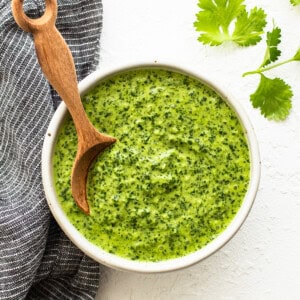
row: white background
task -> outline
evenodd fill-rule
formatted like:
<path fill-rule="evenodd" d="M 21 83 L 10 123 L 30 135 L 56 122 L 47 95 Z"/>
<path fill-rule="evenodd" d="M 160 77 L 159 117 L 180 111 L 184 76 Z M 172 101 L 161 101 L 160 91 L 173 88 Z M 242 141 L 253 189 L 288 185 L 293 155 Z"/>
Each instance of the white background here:
<path fill-rule="evenodd" d="M 198 9 L 196 0 L 103 0 L 104 14 L 100 68 L 105 69 L 131 63 L 152 61 L 177 63 L 205 74 L 211 79 L 225 88 L 237 98 L 248 114 L 256 132 L 260 148 L 262 163 L 262 175 L 260 187 L 254 206 L 248 218 L 240 231 L 226 246 L 217 253 L 199 264 L 181 271 L 165 274 L 142 275 L 117 271 L 104 267 L 101 279 L 97 300 L 150 299 L 173 299 L 177 300 L 214 299 L 300 299 L 300 62 L 287 65 L 266 74 L 271 77 L 277 76 L 283 78 L 293 87 L 294 94 L 292 114 L 285 122 L 277 123 L 265 120 L 257 110 L 253 109 L 248 97 L 257 87 L 259 76 L 240 77 L 243 72 L 258 68 L 264 55 L 265 43 L 261 42 L 257 46 L 244 48 L 229 44 L 218 47 L 204 46 L 197 41 L 197 34 L 192 26 Z M 264 8 L 268 15 L 268 29 L 272 28 L 272 19 L 282 30 L 282 59 L 291 58 L 300 45 L 300 7 L 295 8 L 290 5 L 289 0 L 250 0 L 245 2 L 250 8 L 256 5 Z"/>

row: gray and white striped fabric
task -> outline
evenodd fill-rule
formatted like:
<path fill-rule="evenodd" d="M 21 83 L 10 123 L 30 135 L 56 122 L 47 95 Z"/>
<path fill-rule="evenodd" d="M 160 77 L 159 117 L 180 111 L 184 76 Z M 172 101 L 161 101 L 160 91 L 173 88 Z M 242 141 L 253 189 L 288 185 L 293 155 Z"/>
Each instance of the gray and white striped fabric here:
<path fill-rule="evenodd" d="M 10 0 L 0 0 L 0 299 L 94 299 L 98 287 L 99 273 L 99 265 L 84 255 L 66 238 L 50 215 L 44 195 L 41 179 L 41 150 L 46 129 L 53 114 L 60 101 L 59 97 L 50 87 L 43 75 L 38 64 L 31 35 L 22 31 L 15 23 L 11 13 Z M 96 68 L 98 61 L 99 36 L 102 24 L 102 7 L 101 0 L 60 0 L 59 6 L 57 26 L 71 48 L 75 62 L 79 81 Z M 42 15 L 44 8 L 44 0 L 25 0 L 24 9 L 29 16 L 37 17 Z"/>

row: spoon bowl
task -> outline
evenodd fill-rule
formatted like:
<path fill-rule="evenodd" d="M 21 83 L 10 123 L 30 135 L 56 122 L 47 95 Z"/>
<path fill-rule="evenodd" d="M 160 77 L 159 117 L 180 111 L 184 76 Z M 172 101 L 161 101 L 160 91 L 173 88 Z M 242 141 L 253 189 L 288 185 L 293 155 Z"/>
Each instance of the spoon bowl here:
<path fill-rule="evenodd" d="M 72 194 L 77 204 L 81 210 L 88 214 L 90 213 L 88 202 L 86 201 L 87 197 L 86 192 L 86 185 L 89 168 L 92 162 L 97 156 L 102 151 L 116 141 L 114 138 L 100 134 L 94 130 L 90 130 L 93 132 L 93 136 L 90 137 L 88 142 L 79 144 L 79 145 L 72 171 L 71 184 Z"/>

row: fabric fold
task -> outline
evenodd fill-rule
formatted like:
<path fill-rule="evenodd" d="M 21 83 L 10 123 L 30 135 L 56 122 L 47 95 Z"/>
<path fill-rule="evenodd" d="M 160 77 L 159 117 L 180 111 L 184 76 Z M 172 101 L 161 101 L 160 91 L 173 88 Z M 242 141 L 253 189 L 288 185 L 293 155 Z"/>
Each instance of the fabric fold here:
<path fill-rule="evenodd" d="M 0 299 L 94 299 L 98 287 L 99 273 L 99 265 L 87 257 L 76 247 L 69 240 L 61 231 L 51 216 L 46 202 L 41 179 L 41 151 L 46 130 L 53 114 L 61 100 L 51 87 L 43 75 L 37 60 L 31 35 L 21 30 L 13 19 L 10 6 L 12 1 L 2 0 L 0 4 Z M 58 16 L 56 25 L 68 44 L 73 55 L 79 82 L 98 66 L 99 41 L 102 24 L 102 4 L 100 0 L 85 1 L 60 0 L 58 4 Z M 25 0 L 24 9 L 28 16 L 37 18 L 44 13 L 44 1 Z"/>

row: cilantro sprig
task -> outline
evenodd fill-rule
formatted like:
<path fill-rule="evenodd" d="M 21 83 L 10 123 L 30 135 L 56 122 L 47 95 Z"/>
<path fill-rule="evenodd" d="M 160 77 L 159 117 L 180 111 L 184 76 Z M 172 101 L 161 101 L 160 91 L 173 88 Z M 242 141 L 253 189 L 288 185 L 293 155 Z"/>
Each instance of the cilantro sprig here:
<path fill-rule="evenodd" d="M 215 46 L 219 45 L 227 41 L 232 41 L 242 46 L 248 46 L 257 44 L 261 39 L 266 22 L 266 15 L 263 9 L 255 7 L 248 12 L 247 11 L 243 0 L 199 0 L 198 5 L 201 9 L 196 16 L 197 20 L 194 22 L 194 26 L 200 33 L 198 40 L 204 44 Z M 229 29 L 233 26 L 233 30 Z"/>
<path fill-rule="evenodd" d="M 262 114 L 269 119 L 279 121 L 286 119 L 292 106 L 291 99 L 293 95 L 291 87 L 284 80 L 277 78 L 272 79 L 265 76 L 263 73 L 270 70 L 294 61 L 300 61 L 300 47 L 294 56 L 287 60 L 281 62 L 275 63 L 281 55 L 281 51 L 277 48 L 281 41 L 281 29 L 275 26 L 272 31 L 267 33 L 267 37 L 266 42 L 267 46 L 264 58 L 262 63 L 258 69 L 244 73 L 242 77 L 253 74 L 260 74 L 260 82 L 256 91 L 250 95 L 250 99 L 254 108 L 259 108 Z"/>

